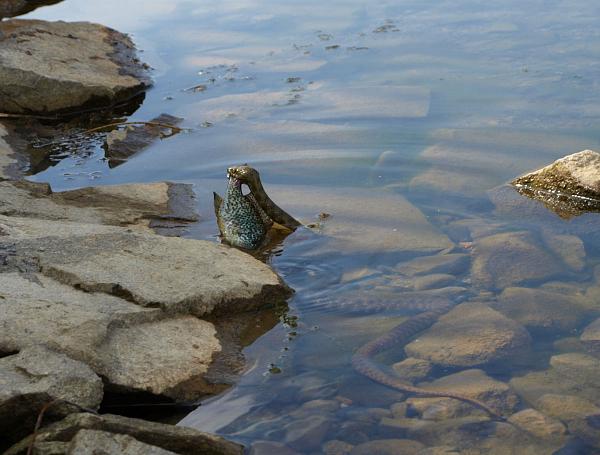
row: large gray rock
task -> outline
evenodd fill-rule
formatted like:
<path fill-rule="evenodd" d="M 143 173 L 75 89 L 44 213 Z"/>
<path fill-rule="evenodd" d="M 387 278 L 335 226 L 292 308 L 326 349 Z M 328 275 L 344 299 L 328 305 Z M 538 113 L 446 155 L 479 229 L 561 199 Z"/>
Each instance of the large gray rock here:
<path fill-rule="evenodd" d="M 101 25 L 82 22 L 73 23 L 30 20 L 9 20 L 0 23 L 0 78 L 3 82 L 0 94 L 0 112 L 21 114 L 26 113 L 45 113 L 107 107 L 127 101 L 143 92 L 150 84 L 145 68 L 136 57 L 133 43 L 126 35 Z"/>
<path fill-rule="evenodd" d="M 81 429 L 72 440 L 68 448 L 68 455 L 86 455 L 100 453 L 104 455 L 175 455 L 175 452 L 170 451 L 143 443 L 130 436 L 110 433 L 103 431 Z"/>
<path fill-rule="evenodd" d="M 72 441 L 81 430 L 92 430 L 110 433 L 117 435 L 127 435 L 142 443 L 161 448 L 182 455 L 195 455 L 199 454 L 214 455 L 243 455 L 243 446 L 226 440 L 220 437 L 189 428 L 163 424 L 109 414 L 97 415 L 86 413 L 76 413 L 68 416 L 62 421 L 46 426 L 39 431 L 35 441 L 35 447 L 52 442 L 65 442 Z M 4 455 L 24 455 L 31 442 L 31 435 L 7 450 Z"/>
<path fill-rule="evenodd" d="M 560 215 L 567 218 L 589 211 L 600 211 L 600 153 L 590 150 L 586 150 L 564 157 L 545 167 L 517 178 L 511 182 L 520 193 L 542 201 Z"/>
<path fill-rule="evenodd" d="M 479 303 L 465 303 L 457 306 L 443 316 L 429 329 L 404 348 L 409 356 L 425 359 L 437 364 L 445 366 L 474 366 L 497 361 L 517 354 L 528 348 L 530 341 L 530 337 L 528 333 L 521 325 L 483 304 Z"/>
<path fill-rule="evenodd" d="M 500 289 L 525 283 L 547 281 L 553 277 L 569 270 L 565 264 L 547 251 L 544 246 L 529 232 L 507 232 L 488 236 L 476 240 L 473 247 L 472 279 L 474 285 L 488 289 Z"/>
<path fill-rule="evenodd" d="M 5 357 L 0 359 L 0 434 L 14 442 L 28 433 L 34 425 L 37 416 L 43 405 L 57 399 L 64 400 L 69 403 L 58 403 L 51 408 L 51 412 L 72 412 L 78 406 L 95 409 L 99 406 L 103 396 L 102 380 L 86 365 L 42 346 L 35 346 L 23 350 L 17 354 Z"/>
<path fill-rule="evenodd" d="M 64 0 L 3 0 L 0 3 L 0 19 L 9 17 L 13 17 L 25 14 L 41 6 L 55 4 Z"/>

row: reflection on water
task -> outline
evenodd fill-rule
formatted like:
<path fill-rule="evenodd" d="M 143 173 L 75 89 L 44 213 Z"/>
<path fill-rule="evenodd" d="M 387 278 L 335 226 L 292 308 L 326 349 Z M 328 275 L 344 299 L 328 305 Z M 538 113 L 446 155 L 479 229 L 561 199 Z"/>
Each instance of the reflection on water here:
<path fill-rule="evenodd" d="M 225 435 L 253 446 L 256 453 L 418 453 L 428 447 L 439 447 L 434 453 L 598 453 L 600 449 L 599 325 L 600 233 L 597 213 L 565 220 L 502 184 L 518 175 L 580 149 L 598 149 L 599 92 L 597 51 L 600 47 L 597 4 L 580 0 L 527 2 L 409 1 L 366 4 L 351 0 L 294 4 L 278 2 L 130 1 L 94 3 L 74 0 L 32 13 L 34 17 L 71 20 L 95 20 L 132 34 L 154 69 L 155 86 L 129 121 L 149 120 L 164 112 L 184 119 L 181 125 L 191 131 L 154 143 L 118 168 L 109 169 L 100 140 L 68 144 L 51 166 L 37 166 L 35 180 L 50 181 L 55 190 L 93 184 L 170 180 L 195 182 L 202 220 L 188 230 L 188 237 L 217 239 L 210 193 L 224 191 L 226 166 L 247 162 L 260 170 L 267 191 L 279 205 L 314 228 L 302 229 L 285 239 L 268 260 L 297 292 L 281 322 L 246 349 L 247 368 L 238 385 L 203 404 L 181 423 Z M 449 390 L 482 400 L 508 417 L 508 422 L 496 422 L 467 404 L 447 398 L 416 398 L 372 382 L 350 368 L 353 351 L 420 311 L 438 304 L 453 308 L 432 327 L 374 359 L 380 368 L 418 386 Z"/>

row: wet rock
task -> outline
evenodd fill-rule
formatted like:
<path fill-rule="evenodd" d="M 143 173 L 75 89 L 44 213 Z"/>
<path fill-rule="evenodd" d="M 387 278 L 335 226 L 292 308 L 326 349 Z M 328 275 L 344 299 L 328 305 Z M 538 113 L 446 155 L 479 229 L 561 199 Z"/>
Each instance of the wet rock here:
<path fill-rule="evenodd" d="M 512 412 L 519 403 L 519 399 L 507 383 L 495 380 L 488 376 L 481 370 L 475 369 L 471 369 L 443 377 L 432 382 L 419 384 L 420 387 L 438 390 L 446 390 L 482 401 L 492 408 L 502 414 L 507 414 Z"/>
<path fill-rule="evenodd" d="M 546 281 L 557 275 L 566 273 L 568 269 L 565 265 L 550 254 L 545 249 L 530 232 L 508 232 L 481 238 L 475 242 L 473 250 L 472 280 L 474 285 L 489 289 L 501 289 L 525 283 Z"/>
<path fill-rule="evenodd" d="M 394 271 L 407 276 L 420 276 L 434 274 L 444 274 L 459 275 L 467 271 L 470 263 L 470 256 L 466 254 L 452 253 L 454 254 L 443 254 L 420 257 L 407 262 L 400 263 L 394 267 Z"/>
<path fill-rule="evenodd" d="M 14 442 L 29 433 L 42 406 L 56 399 L 64 400 L 70 403 L 58 403 L 50 409 L 49 415 L 71 412 L 78 406 L 95 409 L 99 406 L 103 396 L 102 380 L 87 365 L 42 346 L 35 346 L 24 349 L 17 354 L 0 358 L 0 433 Z M 0 448 L 2 442 L 0 437 Z"/>
<path fill-rule="evenodd" d="M 549 249 L 562 259 L 565 264 L 572 270 L 577 272 L 581 272 L 585 266 L 586 254 L 584 245 L 581 239 L 574 235 L 560 235 L 546 231 L 543 236 L 545 244 Z"/>
<path fill-rule="evenodd" d="M 324 443 L 322 447 L 322 451 L 324 455 L 348 455 L 354 447 L 353 445 L 343 441 L 337 440 L 331 440 Z"/>
<path fill-rule="evenodd" d="M 578 215 L 587 211 L 600 211 L 600 154 L 591 150 L 585 150 L 564 157 L 545 167 L 517 178 L 511 182 L 521 194 L 543 201 L 547 207 L 551 208 L 561 216 L 567 218 Z"/>
<path fill-rule="evenodd" d="M 18 161 L 13 150 L 6 140 L 8 135 L 8 132 L 5 126 L 0 123 L 0 181 L 2 180 L 11 178 L 15 176 L 18 166 Z"/>
<path fill-rule="evenodd" d="M 455 307 L 451 311 L 444 315 L 429 329 L 405 347 L 406 353 L 411 356 L 427 360 L 440 365 L 449 366 L 474 366 L 497 361 L 517 354 L 528 348 L 530 341 L 530 337 L 528 333 L 521 325 L 483 304 L 479 303 L 465 303 Z"/>
<path fill-rule="evenodd" d="M 220 455 L 243 455 L 243 446 L 226 440 L 220 437 L 189 428 L 152 422 L 109 414 L 97 415 L 86 413 L 78 413 L 69 415 L 61 421 L 44 427 L 39 432 L 35 440 L 35 448 L 39 444 L 56 441 L 61 442 L 70 441 L 82 430 L 92 430 L 105 432 L 117 435 L 127 435 L 142 443 L 161 448 L 182 455 L 194 455 L 201 453 Z M 9 449 L 5 455 L 25 455 L 31 440 L 31 435 Z"/>
<path fill-rule="evenodd" d="M 538 438 L 555 442 L 562 443 L 566 438 L 567 430 L 564 424 L 558 420 L 549 417 L 534 409 L 529 408 L 514 414 L 508 419 L 508 421 Z"/>
<path fill-rule="evenodd" d="M 427 276 L 416 277 L 414 280 L 414 289 L 417 291 L 441 288 L 454 285 L 456 283 L 456 279 L 453 275 L 443 274 L 432 274 Z"/>
<path fill-rule="evenodd" d="M 540 397 L 537 403 L 537 408 L 549 416 L 559 419 L 566 424 L 570 432 L 580 438 L 586 443 L 600 449 L 600 433 L 597 422 L 600 418 L 600 408 L 590 401 L 580 397 L 572 395 L 547 394 Z"/>
<path fill-rule="evenodd" d="M 432 369 L 431 363 L 426 360 L 409 357 L 403 361 L 393 364 L 392 368 L 399 377 L 410 382 L 417 382 L 423 380 L 428 376 Z"/>
<path fill-rule="evenodd" d="M 25 14 L 36 9 L 41 6 L 49 5 L 61 2 L 62 0 L 4 0 L 0 5 L 0 19 L 5 18 L 13 17 Z"/>
<path fill-rule="evenodd" d="M 395 418 L 401 418 L 406 417 L 408 409 L 408 403 L 406 401 L 402 402 L 395 403 L 391 406 L 390 407 L 390 411 L 392 412 L 392 416 Z"/>
<path fill-rule="evenodd" d="M 591 354 L 599 358 L 600 358 L 600 319 L 596 319 L 596 320 L 586 327 L 582 334 L 580 338 L 581 342 L 587 351 Z"/>
<path fill-rule="evenodd" d="M 145 307 L 159 307 L 170 313 L 189 313 L 199 316 L 215 313 L 237 313 L 265 305 L 283 302 L 292 292 L 268 266 L 241 251 L 211 242 L 158 236 L 131 232 L 126 229 L 100 227 L 99 232 L 78 235 L 69 232 L 69 228 L 78 233 L 79 225 L 46 221 L 44 237 L 25 237 L 12 241 L 10 236 L 0 237 L 0 247 L 12 248 L 17 262 L 22 257 L 36 264 L 40 272 L 62 283 L 90 292 L 103 292 L 121 297 Z M 169 257 L 167 269 L 165 259 Z"/>
<path fill-rule="evenodd" d="M 350 455 L 393 455 L 402 454 L 411 455 L 416 454 L 425 447 L 423 444 L 417 441 L 406 439 L 382 439 L 371 441 L 358 445 L 351 450 Z"/>
<path fill-rule="evenodd" d="M 323 415 L 332 414 L 340 408 L 340 402 L 336 400 L 328 400 L 318 399 L 316 400 L 312 400 L 305 403 L 296 410 L 288 414 L 292 417 L 296 419 L 308 417 L 308 416 L 317 414 L 318 415 Z"/>
<path fill-rule="evenodd" d="M 295 449 L 303 452 L 319 448 L 331 425 L 331 420 L 327 418 L 319 416 L 312 417 L 294 421 L 285 426 L 285 435 L 284 440 L 285 444 Z"/>
<path fill-rule="evenodd" d="M 467 403 L 455 399 L 440 397 L 433 398 L 410 398 L 406 401 L 408 408 L 410 414 L 414 416 L 414 413 L 417 413 L 421 419 L 428 420 L 440 421 L 457 418 L 464 417 L 471 415 L 477 415 L 486 416 L 485 411 L 477 409 Z"/>
<path fill-rule="evenodd" d="M 196 203 L 191 185 L 167 182 L 144 184 L 132 184 L 83 188 L 69 191 L 53 193 L 47 184 L 22 181 L 0 182 L 0 214 L 16 217 L 29 217 L 38 219 L 123 226 L 128 225 L 134 227 L 160 226 L 174 220 L 181 221 L 196 221 L 198 217 L 196 210 Z"/>
<path fill-rule="evenodd" d="M 272 455 L 276 454 L 287 455 L 299 455 L 299 452 L 296 451 L 283 444 L 277 442 L 269 441 L 257 441 L 252 444 L 250 450 L 250 455 Z"/>
<path fill-rule="evenodd" d="M 176 127 L 183 119 L 164 113 L 145 124 L 135 125 L 127 125 L 122 129 L 114 130 L 107 134 L 104 145 L 105 153 L 105 157 L 108 159 L 109 167 L 115 167 L 127 161 L 129 158 L 145 149 L 158 139 L 163 139 L 175 135 L 181 131 Z M 168 125 L 175 127 L 171 129 Z"/>
<path fill-rule="evenodd" d="M 21 114 L 34 113 L 44 114 L 93 108 L 104 108 L 128 101 L 140 94 L 150 85 L 145 68 L 136 57 L 133 43 L 126 35 L 100 25 L 83 22 L 70 23 L 29 20 L 11 20 L 0 23 L 0 78 L 3 82 L 3 91 L 0 95 L 0 112 Z"/>
<path fill-rule="evenodd" d="M 288 212 L 300 217 L 311 218 L 316 213 L 326 212 L 332 216 L 320 223 L 320 232 L 331 239 L 326 246 L 320 245 L 315 254 L 325 254 L 325 252 L 375 254 L 380 258 L 385 254 L 397 257 L 397 253 L 410 254 L 423 254 L 439 252 L 454 246 L 447 237 L 430 224 L 422 212 L 401 195 L 380 190 L 370 190 L 350 188 L 319 188 L 304 186 L 269 186 L 266 191 L 277 196 L 277 203 L 285 207 Z"/>
<path fill-rule="evenodd" d="M 70 443 L 68 451 L 69 455 L 84 455 L 92 453 L 101 453 L 104 455 L 173 455 L 176 453 L 158 447 L 149 445 L 138 441 L 132 437 L 127 435 L 121 435 L 100 431 L 83 429 L 77 433 Z"/>
<path fill-rule="evenodd" d="M 588 302 L 582 297 L 564 295 L 539 289 L 521 288 L 506 288 L 499 297 L 497 301 L 491 305 L 497 311 L 531 329 L 548 331 L 554 334 L 558 331 L 569 331 L 577 328 L 587 315 L 590 308 Z"/>
<path fill-rule="evenodd" d="M 449 446 L 438 446 L 434 447 L 429 447 L 418 452 L 417 455 L 458 455 L 461 453 L 459 449 Z"/>

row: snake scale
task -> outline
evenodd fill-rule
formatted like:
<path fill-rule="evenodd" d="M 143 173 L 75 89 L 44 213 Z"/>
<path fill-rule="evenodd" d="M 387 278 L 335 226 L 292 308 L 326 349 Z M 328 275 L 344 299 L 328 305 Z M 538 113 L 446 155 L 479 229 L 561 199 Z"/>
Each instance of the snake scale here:
<path fill-rule="evenodd" d="M 293 232 L 302 224 L 275 204 L 266 193 L 260 179 L 259 172 L 247 165 L 228 168 L 229 185 L 225 201 L 215 194 L 215 209 L 219 228 L 224 239 L 232 244 L 243 248 L 254 249 L 258 247 L 270 225 L 270 219 Z M 437 304 L 427 308 L 422 312 L 407 319 L 385 334 L 365 344 L 356 351 L 352 358 L 352 366 L 355 371 L 376 382 L 402 392 L 419 396 L 453 398 L 470 404 L 483 410 L 496 420 L 505 420 L 500 414 L 484 403 L 476 399 L 447 391 L 427 389 L 416 387 L 391 374 L 384 372 L 373 359 L 378 354 L 392 347 L 397 347 L 406 343 L 413 337 L 435 323 L 439 317 L 453 308 L 451 303 L 441 305 Z M 248 195 L 242 195 L 241 184 L 246 184 L 252 192 Z"/>

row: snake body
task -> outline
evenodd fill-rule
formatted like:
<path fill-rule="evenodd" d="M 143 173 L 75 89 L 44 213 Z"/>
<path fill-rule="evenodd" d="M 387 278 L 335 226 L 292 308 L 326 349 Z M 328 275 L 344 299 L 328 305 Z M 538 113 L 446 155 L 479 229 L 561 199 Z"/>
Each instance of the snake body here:
<path fill-rule="evenodd" d="M 268 229 L 270 219 L 292 231 L 302 225 L 273 202 L 266 193 L 260 179 L 259 173 L 250 166 L 245 165 L 228 168 L 229 185 L 227 195 L 224 201 L 215 193 L 215 209 L 220 230 L 223 237 L 232 244 L 250 249 L 258 247 L 263 240 Z M 385 334 L 365 344 L 356 351 L 352 358 L 352 366 L 355 371 L 378 383 L 405 393 L 427 397 L 443 397 L 456 399 L 470 404 L 483 410 L 496 420 L 505 420 L 497 412 L 479 400 L 451 392 L 419 388 L 405 382 L 394 376 L 383 371 L 372 358 L 378 354 L 394 346 L 403 345 L 416 335 L 432 325 L 444 314 L 452 308 L 452 304 L 442 302 L 438 299 L 433 299 L 429 304 L 424 306 L 425 311 L 409 318 Z M 251 194 L 244 196 L 241 190 L 242 182 L 250 188 Z M 422 307 L 425 302 L 414 302 Z"/>
<path fill-rule="evenodd" d="M 504 420 L 504 418 L 486 404 L 476 399 L 446 391 L 442 391 L 419 388 L 400 380 L 399 378 L 385 372 L 374 362 L 373 357 L 378 354 L 392 347 L 402 345 L 409 341 L 412 337 L 434 324 L 440 316 L 444 314 L 452 307 L 448 305 L 418 314 L 401 323 L 383 335 L 365 344 L 356 351 L 352 358 L 352 366 L 355 371 L 378 383 L 403 392 L 424 397 L 444 397 L 456 399 L 470 404 L 483 410 L 496 420 Z"/>

